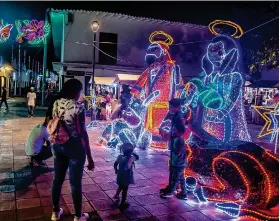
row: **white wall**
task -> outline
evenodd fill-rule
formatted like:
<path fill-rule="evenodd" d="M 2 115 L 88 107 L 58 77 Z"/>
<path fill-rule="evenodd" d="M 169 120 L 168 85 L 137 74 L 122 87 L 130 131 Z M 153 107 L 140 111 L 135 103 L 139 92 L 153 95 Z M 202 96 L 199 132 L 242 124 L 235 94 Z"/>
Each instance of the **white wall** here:
<path fill-rule="evenodd" d="M 109 18 L 101 14 L 82 12 L 74 12 L 74 21 L 72 25 L 65 26 L 65 38 L 67 38 L 65 42 L 64 59 L 65 62 L 71 62 L 92 63 L 92 47 L 73 43 L 74 42 L 82 42 L 92 44 L 93 40 L 93 34 L 91 28 L 90 29 L 91 22 L 95 20 L 99 22 L 100 26 L 99 32 L 114 33 L 118 34 L 118 59 L 125 60 L 129 59 L 131 63 L 120 61 L 116 62 L 119 65 L 135 66 L 136 65 L 144 67 L 145 63 L 144 58 L 146 49 L 150 44 L 148 40 L 150 35 L 153 31 L 162 30 L 171 35 L 174 39 L 174 44 L 182 42 L 188 42 L 208 40 L 212 37 L 206 27 L 202 29 L 195 27 L 190 27 L 186 25 L 179 27 L 169 25 L 155 24 L 151 24 L 154 22 L 142 22 L 136 21 L 137 19 L 131 21 L 113 17 Z M 180 65 L 182 74 L 186 76 L 196 76 L 201 70 L 201 65 L 200 61 L 206 48 L 207 42 L 202 43 L 188 44 L 189 45 L 171 46 L 170 48 L 173 59 Z M 98 64 L 98 56 L 99 52 L 96 49 L 96 61 Z M 99 35 L 97 32 L 97 41 L 99 41 Z M 195 61 L 188 60 L 196 57 Z M 121 44 L 123 43 L 130 43 L 128 44 Z"/>

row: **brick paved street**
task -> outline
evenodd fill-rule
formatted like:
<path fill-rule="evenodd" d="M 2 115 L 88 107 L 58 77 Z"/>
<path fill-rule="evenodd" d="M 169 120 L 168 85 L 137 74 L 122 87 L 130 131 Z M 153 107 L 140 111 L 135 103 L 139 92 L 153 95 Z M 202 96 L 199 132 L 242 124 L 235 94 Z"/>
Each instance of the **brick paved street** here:
<path fill-rule="evenodd" d="M 143 151 L 136 151 L 140 155 L 140 159 L 136 164 L 135 176 L 136 184 L 131 186 L 129 190 L 129 201 L 131 206 L 125 213 L 121 213 L 117 208 L 118 205 L 112 199 L 117 187 L 115 183 L 115 176 L 113 168 L 113 163 L 119 153 L 114 150 L 102 147 L 96 144 L 96 139 L 99 135 L 98 131 L 89 131 L 91 145 L 96 167 L 94 172 L 85 171 L 83 179 L 83 211 L 90 213 L 90 220 L 157 220 L 161 221 L 172 220 L 179 221 L 183 220 L 192 221 L 209 221 L 213 220 L 225 221 L 234 220 L 228 216 L 214 209 L 214 203 L 203 204 L 199 205 L 192 197 L 187 201 L 181 201 L 177 198 L 163 199 L 159 197 L 159 189 L 166 184 L 168 179 L 167 154 L 163 152 L 156 152 L 151 150 Z M 17 109 L 12 107 L 10 113 L 0 112 L 0 221 L 11 221 L 32 220 L 41 221 L 50 220 L 51 210 L 52 210 L 50 192 L 51 183 L 53 172 L 53 159 L 47 160 L 47 167 L 43 168 L 29 168 L 29 158 L 25 156 L 25 144 L 29 131 L 35 124 L 43 121 L 43 117 L 36 117 L 33 119 L 26 118 L 26 109 Z M 73 220 L 72 215 L 74 210 L 72 201 L 69 181 L 67 176 L 63 186 L 61 201 L 65 214 L 61 220 Z M 36 115 L 40 116 L 44 116 L 44 111 L 37 110 Z"/>

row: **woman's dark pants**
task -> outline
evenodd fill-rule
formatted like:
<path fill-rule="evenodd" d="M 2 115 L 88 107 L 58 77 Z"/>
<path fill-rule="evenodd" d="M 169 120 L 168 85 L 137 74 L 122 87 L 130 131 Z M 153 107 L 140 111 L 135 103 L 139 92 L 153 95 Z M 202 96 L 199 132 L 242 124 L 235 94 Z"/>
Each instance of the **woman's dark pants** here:
<path fill-rule="evenodd" d="M 72 193 L 73 203 L 74 201 L 75 214 L 76 218 L 81 216 L 82 199 L 82 186 L 81 184 L 86 155 L 80 139 L 78 138 L 71 138 L 66 144 L 60 145 L 55 144 L 53 147 L 54 163 L 54 176 L 52 186 L 52 196 L 53 208 L 55 212 L 58 212 L 60 208 L 60 198 L 62 185 L 64 181 L 67 170 L 69 167 L 69 176 Z"/>

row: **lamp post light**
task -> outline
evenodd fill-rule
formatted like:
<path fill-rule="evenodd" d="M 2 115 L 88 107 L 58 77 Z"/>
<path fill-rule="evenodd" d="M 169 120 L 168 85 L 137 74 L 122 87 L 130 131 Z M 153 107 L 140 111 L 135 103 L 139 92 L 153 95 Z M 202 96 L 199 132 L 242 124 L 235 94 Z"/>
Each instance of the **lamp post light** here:
<path fill-rule="evenodd" d="M 93 21 L 91 25 L 91 28 L 93 32 L 93 52 L 92 69 L 92 98 L 93 96 L 92 102 L 92 106 L 93 107 L 93 103 L 95 103 L 95 83 L 94 78 L 95 74 L 94 76 L 95 68 L 95 58 L 96 36 L 96 32 L 98 31 L 99 27 L 99 23 L 97 21 Z M 93 121 L 93 108 L 92 108 L 91 109 L 91 121 Z"/>

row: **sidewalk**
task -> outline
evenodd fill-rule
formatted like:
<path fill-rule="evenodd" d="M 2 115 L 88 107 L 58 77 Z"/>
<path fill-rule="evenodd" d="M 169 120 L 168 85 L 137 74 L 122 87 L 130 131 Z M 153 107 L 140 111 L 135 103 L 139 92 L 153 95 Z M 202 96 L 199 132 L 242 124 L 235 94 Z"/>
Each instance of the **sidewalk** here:
<path fill-rule="evenodd" d="M 125 213 L 121 213 L 117 208 L 118 204 L 114 202 L 112 198 L 115 193 L 117 186 L 115 183 L 116 178 L 113 167 L 114 162 L 119 153 L 118 151 L 100 146 L 96 144 L 96 140 L 99 135 L 99 130 L 89 131 L 90 141 L 96 167 L 94 172 L 90 172 L 85 169 L 82 183 L 83 185 L 83 212 L 90 212 L 90 217 L 89 221 L 98 220 L 139 220 L 148 221 L 152 220 L 167 221 L 235 221 L 231 217 L 214 209 L 214 203 L 203 204 L 199 204 L 191 197 L 186 201 L 182 201 L 176 198 L 162 199 L 159 196 L 159 189 L 167 184 L 168 180 L 168 157 L 166 153 L 152 150 L 136 150 L 141 159 L 136 163 L 135 178 L 136 184 L 131 186 L 129 190 L 129 201 L 131 206 Z M 0 118 L 0 221 L 21 221 L 23 220 L 44 221 L 50 220 L 52 208 L 51 197 L 51 184 L 53 172 L 53 159 L 47 160 L 47 167 L 31 169 L 28 165 L 29 161 L 25 154 L 24 147 L 29 132 L 34 125 L 43 121 L 43 117 L 37 117 L 33 119 L 23 118 L 18 118 L 17 114 L 9 116 L 7 119 Z M 68 174 L 67 174 L 62 191 L 61 204 L 65 214 L 61 220 L 64 221 L 73 220 L 72 215 L 74 211 Z M 244 221 L 250 219 L 241 219 Z"/>

